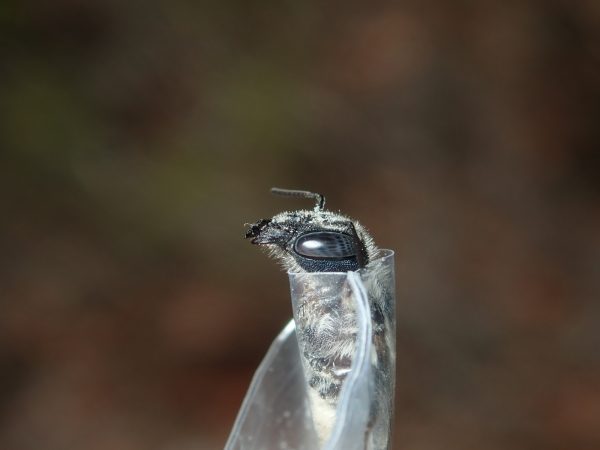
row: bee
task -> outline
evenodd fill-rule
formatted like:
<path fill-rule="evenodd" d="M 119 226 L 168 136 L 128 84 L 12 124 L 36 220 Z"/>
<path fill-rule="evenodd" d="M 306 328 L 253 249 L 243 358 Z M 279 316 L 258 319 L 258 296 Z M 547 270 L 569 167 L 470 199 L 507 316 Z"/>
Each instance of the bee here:
<path fill-rule="evenodd" d="M 314 199 L 316 203 L 314 209 L 282 212 L 269 219 L 262 219 L 249 226 L 245 236 L 253 244 L 260 245 L 292 275 L 300 277 L 301 283 L 299 298 L 294 308 L 294 318 L 315 429 L 322 443 L 329 436 L 336 418 L 336 409 L 344 380 L 351 369 L 356 346 L 357 326 L 354 298 L 347 284 L 328 283 L 326 273 L 359 271 L 367 289 L 371 313 L 373 352 L 371 359 L 375 374 L 376 401 L 370 407 L 370 428 L 386 428 L 385 437 L 365 437 L 365 448 L 383 449 L 388 447 L 390 420 L 378 420 L 381 407 L 392 409 L 394 352 L 394 293 L 387 287 L 394 284 L 389 282 L 390 273 L 384 273 L 383 265 L 376 263 L 379 253 L 372 237 L 360 223 L 342 214 L 325 210 L 325 196 L 307 191 L 272 188 L 271 192 L 276 195 Z"/>
<path fill-rule="evenodd" d="M 289 272 L 340 272 L 355 271 L 365 267 L 377 251 L 372 238 L 360 224 L 343 215 L 324 210 L 325 199 L 323 195 L 306 191 L 272 188 L 271 192 L 277 195 L 310 198 L 316 199 L 316 204 L 313 211 L 305 210 L 281 213 L 270 219 L 263 219 L 250 226 L 246 234 L 246 238 L 252 238 L 252 243 L 258 245 L 266 245 L 274 258 L 280 262 Z"/>

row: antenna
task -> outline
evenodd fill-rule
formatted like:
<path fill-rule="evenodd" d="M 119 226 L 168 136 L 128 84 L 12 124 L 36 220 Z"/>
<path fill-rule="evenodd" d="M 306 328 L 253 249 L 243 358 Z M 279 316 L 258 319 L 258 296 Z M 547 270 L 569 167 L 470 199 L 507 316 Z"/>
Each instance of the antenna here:
<path fill-rule="evenodd" d="M 323 210 L 325 203 L 325 197 L 321 194 L 300 190 L 295 190 L 285 189 L 273 187 L 270 192 L 275 195 L 287 197 L 292 197 L 312 199 L 316 199 L 316 204 L 314 210 L 319 211 Z"/>

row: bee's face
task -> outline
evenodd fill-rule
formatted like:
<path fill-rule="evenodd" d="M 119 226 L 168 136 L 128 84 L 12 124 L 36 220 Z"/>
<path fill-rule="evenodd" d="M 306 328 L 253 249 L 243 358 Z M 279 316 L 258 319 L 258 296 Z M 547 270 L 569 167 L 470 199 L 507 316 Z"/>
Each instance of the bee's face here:
<path fill-rule="evenodd" d="M 282 263 L 288 270 L 312 272 L 342 272 L 358 270 L 367 264 L 374 250 L 371 238 L 359 224 L 344 216 L 327 211 L 297 211 L 280 213 L 271 219 L 263 219 L 250 226 L 246 234 L 246 238 L 252 238 L 252 243 L 266 246 L 271 250 L 271 254 Z"/>

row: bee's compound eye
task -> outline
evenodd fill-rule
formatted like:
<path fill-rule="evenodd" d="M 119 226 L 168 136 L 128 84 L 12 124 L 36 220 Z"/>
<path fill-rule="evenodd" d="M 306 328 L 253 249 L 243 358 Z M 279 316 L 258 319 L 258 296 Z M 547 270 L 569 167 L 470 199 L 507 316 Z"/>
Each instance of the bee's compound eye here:
<path fill-rule="evenodd" d="M 307 258 L 322 259 L 340 259 L 355 256 L 355 251 L 351 236 L 338 232 L 320 231 L 318 232 L 310 232 L 299 237 L 294 244 L 294 251 L 298 254 Z"/>

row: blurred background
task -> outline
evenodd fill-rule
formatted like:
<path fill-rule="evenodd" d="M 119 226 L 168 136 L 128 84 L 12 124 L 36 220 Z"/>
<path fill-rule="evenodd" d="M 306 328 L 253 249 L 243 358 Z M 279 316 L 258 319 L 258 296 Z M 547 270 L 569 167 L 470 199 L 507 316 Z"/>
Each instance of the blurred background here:
<path fill-rule="evenodd" d="M 326 193 L 329 207 L 361 220 L 381 246 L 397 251 L 398 359 L 395 448 L 409 450 L 600 449 L 600 27 L 599 1 L 488 1 L 320 2 L 316 1 L 218 2 L 82 0 L 32 1 L 3 0 L 0 9 L 0 448 L 8 450 L 193 450 L 222 448 L 254 371 L 275 335 L 291 316 L 287 276 L 244 237 L 244 224 L 285 210 L 312 207 L 312 202 L 271 197 L 270 186 L 308 189 Z"/>

